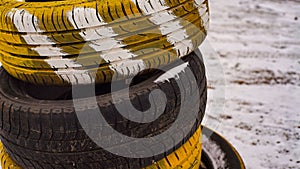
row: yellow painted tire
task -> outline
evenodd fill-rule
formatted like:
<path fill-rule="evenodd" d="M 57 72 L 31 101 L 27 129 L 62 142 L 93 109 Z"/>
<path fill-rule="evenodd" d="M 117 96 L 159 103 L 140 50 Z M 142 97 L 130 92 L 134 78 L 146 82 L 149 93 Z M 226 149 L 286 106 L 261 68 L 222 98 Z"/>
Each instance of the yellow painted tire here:
<path fill-rule="evenodd" d="M 208 0 L 153 0 L 149 1 L 139 0 L 86 0 L 38 2 L 21 2 L 4 0 L 0 2 L 0 54 L 3 66 L 10 74 L 21 80 L 40 85 L 67 85 L 74 84 L 103 83 L 110 82 L 113 75 L 118 76 L 117 80 L 131 77 L 141 71 L 166 65 L 175 60 L 188 54 L 196 49 L 205 40 L 209 17 Z"/>
<path fill-rule="evenodd" d="M 199 167 L 201 163 L 202 141 L 202 137 L 201 127 L 198 128 L 198 129 L 193 135 L 187 142 L 165 158 L 156 162 L 154 161 L 152 165 L 146 167 L 143 169 L 173 169 L 177 168 L 190 169 L 199 169 Z M 9 156 L 4 148 L 2 143 L 0 141 L 0 153 L 2 169 L 21 169 Z M 32 162 L 30 163 L 34 163 L 36 162 Z M 43 164 L 42 167 L 44 167 Z M 93 165 L 92 163 L 91 166 Z"/>
<path fill-rule="evenodd" d="M 0 141 L 0 151 L 1 165 L 2 169 L 21 169 L 21 167 L 20 167 L 12 160 L 4 149 L 3 145 Z"/>

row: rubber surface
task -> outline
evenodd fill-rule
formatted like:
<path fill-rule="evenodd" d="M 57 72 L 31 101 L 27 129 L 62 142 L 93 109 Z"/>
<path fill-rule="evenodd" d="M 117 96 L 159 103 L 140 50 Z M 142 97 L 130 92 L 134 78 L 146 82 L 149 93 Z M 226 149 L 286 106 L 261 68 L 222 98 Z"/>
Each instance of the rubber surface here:
<path fill-rule="evenodd" d="M 144 168 L 145 169 L 167 169 L 182 168 L 187 169 L 185 168 L 194 169 L 198 169 L 200 165 L 201 153 L 201 149 L 202 145 L 201 140 L 201 126 L 186 143 L 182 146 L 173 152 L 165 158 L 153 163 L 153 164 Z M 2 169 L 21 169 L 21 167 L 16 164 L 9 156 L 5 150 L 1 142 L 0 144 L 0 154 Z M 88 163 L 87 166 L 81 169 L 90 168 Z M 43 167 L 41 163 L 41 167 Z"/>
<path fill-rule="evenodd" d="M 202 126 L 204 132 L 201 133 L 205 136 L 204 137 L 208 138 L 207 143 L 204 144 L 203 147 L 201 159 L 201 164 L 200 169 L 207 169 L 228 168 L 241 169 L 245 169 L 245 166 L 243 161 L 241 157 L 234 147 L 227 141 L 221 136 L 210 129 L 204 126 Z M 5 151 L 1 144 L 0 149 L 0 154 L 2 166 L 3 169 L 20 169 L 11 159 Z M 220 159 L 220 155 L 216 153 L 214 153 L 218 151 L 213 151 L 208 147 L 213 145 L 220 145 L 219 147 L 221 151 L 225 153 L 226 155 L 222 160 L 226 161 L 225 165 L 221 163 L 215 162 Z M 185 153 L 186 151 L 185 150 L 181 151 L 179 150 L 184 147 L 180 147 L 180 148 L 166 158 L 170 161 L 171 156 L 177 154 L 177 156 Z M 162 168 L 167 165 L 158 165 L 161 164 L 159 163 L 164 161 L 165 162 L 163 163 L 168 164 L 168 162 L 166 163 L 166 159 L 164 159 L 159 162 L 155 164 L 161 167 Z M 225 151 L 220 147 L 227 147 Z M 146 168 L 155 168 L 153 165 L 148 167 Z M 198 169 L 199 166 L 195 166 L 195 169 Z"/>
<path fill-rule="evenodd" d="M 218 169 L 222 168 L 235 169 L 245 169 L 245 165 L 239 153 L 238 152 L 231 143 L 230 143 L 223 137 L 219 134 L 209 128 L 205 126 L 202 126 L 202 130 L 203 146 L 201 161 L 201 165 L 200 169 Z"/>
<path fill-rule="evenodd" d="M 175 60 L 188 54 L 197 49 L 205 38 L 209 19 L 208 0 L 153 0 L 149 1 L 139 0 L 94 0 L 90 1 L 84 0 L 45 2 L 41 3 L 9 1 L 0 1 L 0 54 L 3 66 L 12 76 L 26 82 L 43 85 L 61 85 L 99 83 L 109 83 L 114 73 L 120 79 L 128 78 L 141 71 L 166 65 Z"/>
<path fill-rule="evenodd" d="M 24 162 L 24 158 L 33 159 L 30 161 L 39 161 L 52 164 L 73 165 L 74 163 L 79 165 L 99 159 L 110 159 L 112 163 L 120 163 L 126 166 L 132 165 L 139 168 L 151 164 L 153 159 L 160 159 L 174 150 L 166 150 L 166 154 L 147 159 L 127 159 L 116 156 L 105 151 L 97 146 L 86 134 L 79 123 L 74 109 L 73 100 L 56 100 L 43 100 L 32 97 L 28 90 L 37 90 L 37 93 L 42 93 L 47 90 L 51 93 L 59 93 L 58 88 L 52 89 L 48 88 L 44 89 L 37 89 L 38 87 L 17 80 L 8 75 L 5 71 L 0 70 L 0 92 L 1 128 L 0 132 L 3 143 L 9 147 L 12 154 L 18 154 L 20 158 L 15 160 L 22 166 L 27 166 L 29 163 Z M 186 137 L 183 142 L 173 148 L 177 148 L 188 139 L 200 124 L 204 114 L 207 96 L 205 70 L 200 54 L 191 53 L 191 54 L 183 58 L 186 62 L 180 63 L 175 62 L 169 66 L 167 70 L 172 70 L 178 67 L 181 71 L 175 73 L 156 73 L 152 76 L 148 75 L 145 80 L 130 87 L 130 100 L 123 99 L 113 105 L 110 91 L 106 94 L 100 94 L 96 97 L 98 102 L 98 106 L 106 120 L 115 130 L 125 135 L 138 138 L 157 135 L 168 129 L 171 124 L 175 121 L 181 105 L 181 100 L 190 104 L 188 111 L 198 112 L 195 124 L 188 121 L 186 126 L 178 126 L 179 129 L 184 129 L 185 127 L 192 126 L 191 134 Z M 150 107 L 149 98 L 150 92 L 157 89 L 161 90 L 166 94 L 167 100 L 166 108 L 161 116 L 153 122 L 149 123 L 140 124 L 130 121 L 119 114 L 115 107 L 116 105 L 131 102 L 137 110 L 145 111 Z M 80 113 L 89 113 L 89 109 L 96 109 L 84 104 Z M 185 92 L 181 94 L 177 84 L 182 84 Z M 157 111 L 161 110 L 161 104 L 154 102 Z M 123 90 L 113 92 L 120 96 L 124 95 Z M 197 89 L 201 96 L 193 95 Z M 196 82 L 192 83 L 191 78 L 196 78 Z M 199 103 L 199 107 L 193 106 Z M 106 136 L 104 132 L 100 136 Z M 161 77 L 165 78 L 157 81 Z M 188 73 L 190 69 L 192 74 Z M 100 87 L 100 91 L 104 90 Z"/>

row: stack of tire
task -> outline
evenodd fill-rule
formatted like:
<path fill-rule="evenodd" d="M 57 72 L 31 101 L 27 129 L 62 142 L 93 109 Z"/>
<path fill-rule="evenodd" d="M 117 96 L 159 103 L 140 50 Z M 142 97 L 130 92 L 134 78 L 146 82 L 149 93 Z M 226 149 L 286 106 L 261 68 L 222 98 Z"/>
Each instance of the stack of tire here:
<path fill-rule="evenodd" d="M 200 165 L 201 149 L 201 122 L 205 111 L 207 90 L 205 70 L 201 54 L 198 48 L 205 38 L 209 19 L 208 0 L 76 0 L 72 1 L 62 0 L 43 1 L 33 0 L 1 0 L 0 5 L 0 59 L 2 66 L 0 73 L 0 133 L 2 145 L 0 149 L 2 168 L 44 168 L 50 169 L 69 168 L 99 168 L 108 169 L 119 168 L 126 169 L 153 168 L 157 169 L 174 168 L 187 168 L 198 169 Z M 143 142 L 144 148 L 138 146 L 139 140 L 148 140 Z M 158 136 L 165 139 L 159 141 L 155 140 Z"/>

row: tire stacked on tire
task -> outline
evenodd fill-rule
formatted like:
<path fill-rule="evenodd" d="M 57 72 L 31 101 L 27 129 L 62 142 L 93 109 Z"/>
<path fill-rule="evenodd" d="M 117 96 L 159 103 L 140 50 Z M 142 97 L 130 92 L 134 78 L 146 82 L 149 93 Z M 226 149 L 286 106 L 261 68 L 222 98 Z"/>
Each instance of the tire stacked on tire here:
<path fill-rule="evenodd" d="M 169 1 L 159 0 L 100 0 L 50 1 L 37 2 L 31 1 L 22 2 L 5 0 L 0 2 L 0 58 L 3 67 L 0 71 L 0 134 L 4 149 L 0 148 L 2 168 L 99 168 L 128 168 L 132 169 L 147 168 L 199 168 L 201 152 L 201 131 L 200 124 L 205 111 L 207 93 L 205 71 L 201 54 L 197 49 L 205 38 L 208 21 L 208 0 L 173 0 Z M 173 128 L 177 131 L 167 137 L 171 148 L 163 142 L 145 148 L 154 154 L 143 157 L 119 155 L 110 151 L 98 144 L 97 139 L 103 140 L 112 145 L 112 149 L 118 149 L 120 141 L 113 138 L 113 134 L 104 129 L 109 128 L 126 137 L 140 139 L 145 138 L 150 139 L 163 134 Z M 130 105 L 143 115 L 133 121 L 130 116 L 134 111 L 126 105 Z M 105 120 L 106 126 L 95 119 L 94 112 L 98 112 Z M 82 120 L 90 121 L 87 128 L 98 135 L 96 139 L 91 136 Z M 80 96 L 74 97 L 74 92 L 79 90 Z M 185 124 L 175 124 L 179 120 Z M 144 150 L 138 149 L 133 154 Z M 154 153 L 158 148 L 161 153 Z M 183 109 L 186 113 L 180 116 Z"/>

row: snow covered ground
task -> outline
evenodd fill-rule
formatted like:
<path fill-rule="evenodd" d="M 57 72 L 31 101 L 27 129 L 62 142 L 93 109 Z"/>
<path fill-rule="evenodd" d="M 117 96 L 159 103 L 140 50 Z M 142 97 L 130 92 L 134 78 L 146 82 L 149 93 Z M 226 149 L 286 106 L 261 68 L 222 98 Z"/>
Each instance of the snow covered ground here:
<path fill-rule="evenodd" d="M 204 123 L 226 137 L 237 149 L 241 154 L 248 169 L 277 169 L 300 168 L 300 0 L 236 0 L 224 1 L 210 0 L 211 22 L 209 36 L 205 44 L 201 47 L 203 51 L 209 78 L 209 102 Z M 213 53 L 211 48 L 215 49 L 215 53 Z"/>

